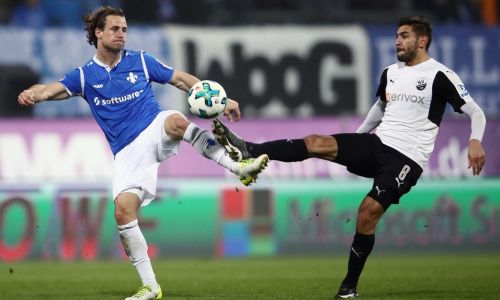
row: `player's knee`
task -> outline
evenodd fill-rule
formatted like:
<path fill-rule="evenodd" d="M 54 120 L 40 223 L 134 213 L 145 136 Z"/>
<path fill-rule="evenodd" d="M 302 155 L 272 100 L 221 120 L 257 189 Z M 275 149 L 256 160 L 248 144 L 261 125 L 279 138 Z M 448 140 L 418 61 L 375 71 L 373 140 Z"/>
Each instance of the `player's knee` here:
<path fill-rule="evenodd" d="M 370 201 L 363 201 L 359 207 L 358 210 L 358 214 L 370 219 L 377 219 L 381 217 L 383 215 L 384 211 L 382 205 L 375 200 L 374 199 L 370 199 Z"/>
<path fill-rule="evenodd" d="M 179 140 L 183 138 L 185 132 L 190 123 L 185 116 L 180 113 L 176 113 L 169 116 L 165 119 L 164 124 L 165 131 L 169 137 L 175 140 Z"/>
<path fill-rule="evenodd" d="M 126 224 L 130 221 L 135 219 L 132 212 L 129 210 L 121 208 L 116 208 L 115 211 L 114 216 L 117 223 L 118 224 Z"/>
<path fill-rule="evenodd" d="M 324 142 L 321 136 L 319 135 L 309 135 L 304 138 L 304 139 L 307 149 L 309 153 L 318 153 L 324 143 Z"/>
<path fill-rule="evenodd" d="M 368 214 L 364 213 L 359 213 L 358 216 L 356 226 L 356 231 L 362 234 L 373 234 L 375 231 L 376 226 L 378 222 L 378 220 L 374 219 Z"/>
<path fill-rule="evenodd" d="M 114 216 L 117 223 L 117 224 L 121 225 L 123 224 L 127 224 L 136 219 L 137 219 L 137 210 L 127 206 L 120 205 L 120 201 L 115 201 L 115 207 Z"/>
<path fill-rule="evenodd" d="M 372 199 L 369 199 L 372 201 L 363 201 L 358 210 L 358 214 L 356 228 L 357 232 L 364 234 L 373 234 L 376 226 L 378 222 L 384 213 L 384 209 L 379 203 Z"/>
<path fill-rule="evenodd" d="M 338 150 L 337 143 L 334 137 L 330 136 L 320 135 L 309 135 L 304 138 L 305 143 L 309 154 L 313 156 L 332 160 L 336 158 Z"/>

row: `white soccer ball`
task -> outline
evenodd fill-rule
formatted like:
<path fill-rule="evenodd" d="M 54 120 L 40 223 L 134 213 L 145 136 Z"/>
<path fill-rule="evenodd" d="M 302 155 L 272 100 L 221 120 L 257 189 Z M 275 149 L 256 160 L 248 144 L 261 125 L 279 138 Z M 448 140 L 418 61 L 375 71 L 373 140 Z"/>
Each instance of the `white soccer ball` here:
<path fill-rule="evenodd" d="M 223 87 L 217 82 L 208 80 L 203 80 L 196 83 L 188 92 L 188 103 L 190 111 L 201 118 L 208 119 L 216 118 L 224 113 L 227 100 L 226 92 Z"/>

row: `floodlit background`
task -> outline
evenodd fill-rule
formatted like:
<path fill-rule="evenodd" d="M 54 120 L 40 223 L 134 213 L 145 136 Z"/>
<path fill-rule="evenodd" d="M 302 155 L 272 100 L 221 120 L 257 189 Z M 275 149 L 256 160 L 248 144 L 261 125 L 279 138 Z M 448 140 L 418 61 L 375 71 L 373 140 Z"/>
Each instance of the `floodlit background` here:
<path fill-rule="evenodd" d="M 394 36 L 398 17 L 421 14 L 432 20 L 434 32 L 430 54 L 457 72 L 487 116 L 487 126 L 483 142 L 486 153 L 486 164 L 481 176 L 473 179 L 467 167 L 467 145 L 470 132 L 470 120 L 447 109 L 430 162 L 419 183 L 398 205 L 390 208 L 377 229 L 376 253 L 406 252 L 498 252 L 500 248 L 500 115 L 500 49 L 499 4 L 497 0 L 372 1 L 284 0 L 142 0 L 87 1 L 43 0 L 12 1 L 4 0 L 0 2 L 0 262 L 7 264 L 30 260 L 68 261 L 125 259 L 114 223 L 111 184 L 113 158 L 104 136 L 94 121 L 84 99 L 74 98 L 60 102 L 46 102 L 31 108 L 19 107 L 17 94 L 34 83 L 54 81 L 92 58 L 95 49 L 86 42 L 80 15 L 105 3 L 125 9 L 129 28 L 127 48 L 147 51 L 168 65 L 221 83 L 231 98 L 239 101 L 244 120 L 229 126 L 249 141 L 302 137 L 312 133 L 330 134 L 355 131 L 374 101 L 376 88 L 382 69 L 395 62 Z M 346 256 L 353 237 L 357 206 L 371 187 L 371 181 L 352 176 L 342 167 L 316 159 L 290 164 L 272 162 L 253 188 L 244 188 L 235 176 L 195 153 L 188 144 L 183 144 L 181 154 L 163 163 L 159 172 L 158 200 L 141 210 L 141 227 L 150 245 L 149 252 L 153 259 L 177 257 L 279 257 L 291 254 L 303 256 L 341 254 Z M 182 111 L 202 127 L 210 128 L 210 123 L 189 114 L 185 96 L 173 87 L 156 85 L 155 91 L 162 108 Z"/>

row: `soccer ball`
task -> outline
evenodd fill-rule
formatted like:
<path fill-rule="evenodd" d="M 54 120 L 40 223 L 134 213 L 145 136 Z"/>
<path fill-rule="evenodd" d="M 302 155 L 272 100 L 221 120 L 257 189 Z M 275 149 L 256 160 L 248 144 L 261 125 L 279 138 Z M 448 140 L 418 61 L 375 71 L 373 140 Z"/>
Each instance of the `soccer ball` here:
<path fill-rule="evenodd" d="M 226 105 L 227 99 L 226 93 L 223 87 L 218 82 L 207 80 L 203 80 L 196 83 L 188 92 L 188 105 L 191 112 L 203 119 L 210 119 L 215 118 L 223 114 Z"/>

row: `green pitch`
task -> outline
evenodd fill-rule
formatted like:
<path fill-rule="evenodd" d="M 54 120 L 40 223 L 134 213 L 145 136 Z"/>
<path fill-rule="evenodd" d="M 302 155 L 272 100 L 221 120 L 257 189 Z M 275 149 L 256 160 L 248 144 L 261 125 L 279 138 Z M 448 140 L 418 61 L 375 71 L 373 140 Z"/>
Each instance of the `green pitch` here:
<path fill-rule="evenodd" d="M 157 276 L 167 299 L 332 299 L 345 272 L 346 266 L 346 256 L 330 256 L 328 257 L 296 257 L 237 259 L 173 259 L 153 261 Z M 500 254 L 426 254 L 398 255 L 380 254 L 375 252 L 368 261 L 358 287 L 361 299 L 500 299 Z M 132 294 L 139 285 L 135 270 L 127 261 L 114 261 L 110 262 L 77 262 L 65 263 L 41 262 L 1 263 L 0 284 L 0 299 L 121 299 Z"/>

